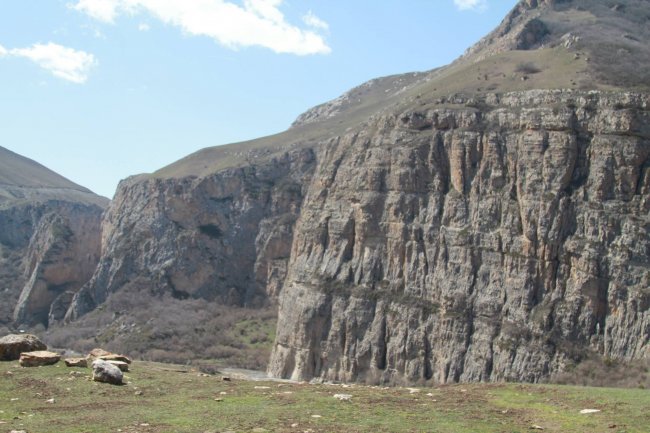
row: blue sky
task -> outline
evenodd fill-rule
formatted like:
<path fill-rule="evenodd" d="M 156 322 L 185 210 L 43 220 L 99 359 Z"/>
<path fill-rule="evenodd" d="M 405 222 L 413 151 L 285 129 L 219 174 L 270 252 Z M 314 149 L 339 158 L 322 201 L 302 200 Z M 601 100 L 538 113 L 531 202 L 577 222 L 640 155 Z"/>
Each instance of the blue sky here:
<path fill-rule="evenodd" d="M 448 63 L 498 24 L 517 0 L 177 0 L 2 0 L 0 10 L 0 145 L 37 161 L 100 194 L 111 197 L 119 180 L 134 174 L 154 171 L 199 149 L 263 136 L 283 131 L 302 112 L 372 78 L 398 73 L 428 70 Z"/>

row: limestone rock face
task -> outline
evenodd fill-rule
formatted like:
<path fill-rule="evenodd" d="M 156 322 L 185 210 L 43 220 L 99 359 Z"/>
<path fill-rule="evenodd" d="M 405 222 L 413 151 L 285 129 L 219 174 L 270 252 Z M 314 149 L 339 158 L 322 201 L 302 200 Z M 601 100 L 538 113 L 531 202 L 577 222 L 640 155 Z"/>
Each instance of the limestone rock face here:
<path fill-rule="evenodd" d="M 46 350 L 47 346 L 37 337 L 35 335 L 27 334 L 12 334 L 0 338 L 0 361 L 8 361 L 17 360 L 20 358 L 20 354 L 24 352 L 28 352 Z"/>
<path fill-rule="evenodd" d="M 26 250 L 25 265 L 25 282 L 14 311 L 14 319 L 15 323 L 32 325 L 40 323 L 47 325 L 52 321 L 61 320 L 60 305 L 71 302 L 70 293 L 74 293 L 89 280 L 99 259 L 100 243 L 100 223 L 103 210 L 99 207 L 90 207 L 80 204 L 61 203 L 39 219 Z"/>
<path fill-rule="evenodd" d="M 2 298 L 0 305 L 0 327 L 9 325 L 13 322 L 17 325 L 48 325 L 51 320 L 60 317 L 60 309 L 69 305 L 69 294 L 77 291 L 91 276 L 99 256 L 99 229 L 102 213 L 109 201 L 66 179 L 35 162 L 0 147 L 0 291 Z"/>
<path fill-rule="evenodd" d="M 122 182 L 103 222 L 101 259 L 92 279 L 75 295 L 67 315 L 67 320 L 73 320 L 91 311 L 106 300 L 109 294 L 127 288 L 159 295 L 168 294 L 178 299 L 199 298 L 221 302 L 229 305 L 258 306 L 276 295 L 284 279 L 291 246 L 294 225 L 302 200 L 302 189 L 314 166 L 314 153 L 308 149 L 291 151 L 264 164 L 226 170 L 206 177 L 160 178 L 133 178 Z"/>
<path fill-rule="evenodd" d="M 275 376 L 298 379 L 405 381 L 434 380 L 438 382 L 503 380 L 538 381 L 593 352 L 619 360 L 650 357 L 650 98 L 646 94 L 557 91 L 524 91 L 463 100 L 441 101 L 439 108 L 378 116 L 361 131 L 340 136 L 324 145 L 297 224 L 286 282 L 281 292 L 277 338 L 268 372 Z"/>

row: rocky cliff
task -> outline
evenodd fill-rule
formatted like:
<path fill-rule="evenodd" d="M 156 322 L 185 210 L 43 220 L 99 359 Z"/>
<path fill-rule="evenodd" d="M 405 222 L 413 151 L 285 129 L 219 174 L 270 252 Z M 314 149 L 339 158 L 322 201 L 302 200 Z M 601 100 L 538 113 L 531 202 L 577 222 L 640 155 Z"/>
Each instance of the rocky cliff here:
<path fill-rule="evenodd" d="M 0 312 L 0 325 L 8 326 L 12 323 L 18 326 L 45 325 L 61 319 L 69 304 L 71 297 L 91 276 L 99 257 L 99 227 L 103 210 L 109 201 L 73 183 L 35 162 L 0 147 L 0 282 L 3 293 L 3 300 Z"/>
<path fill-rule="evenodd" d="M 324 146 L 296 228 L 288 278 L 281 295 L 278 334 L 269 370 L 275 376 L 302 379 L 405 381 L 432 380 L 438 382 L 488 380 L 537 381 L 585 357 L 589 351 L 620 360 L 650 356 L 650 218 L 650 96 L 637 94 L 563 91 L 528 91 L 441 102 L 439 108 L 381 116 L 361 131 L 344 135 Z"/>
<path fill-rule="evenodd" d="M 297 225 L 287 279 L 280 300 L 278 333 L 268 372 L 281 378 L 387 382 L 506 380 L 539 381 L 593 356 L 614 359 L 647 359 L 650 355 L 650 275 L 649 212 L 650 123 L 647 73 L 632 66 L 636 62 L 648 63 L 647 42 L 650 2 L 520 1 L 499 27 L 450 66 L 433 71 L 362 125 L 325 143 Z M 322 108 L 301 118 L 318 118 Z M 640 93 L 625 92 L 624 87 L 638 88 Z"/>
<path fill-rule="evenodd" d="M 206 177 L 190 176 L 176 179 L 148 178 L 135 178 L 122 182 L 103 222 L 102 249 L 101 260 L 90 282 L 75 296 L 67 316 L 70 321 L 84 315 L 103 303 L 111 293 L 131 287 L 146 294 L 159 295 L 166 293 L 177 299 L 200 298 L 228 305 L 249 306 L 262 306 L 275 297 L 285 277 L 295 221 L 300 211 L 303 187 L 308 183 L 314 164 L 314 153 L 308 149 L 286 152 L 268 162 L 225 170 Z"/>

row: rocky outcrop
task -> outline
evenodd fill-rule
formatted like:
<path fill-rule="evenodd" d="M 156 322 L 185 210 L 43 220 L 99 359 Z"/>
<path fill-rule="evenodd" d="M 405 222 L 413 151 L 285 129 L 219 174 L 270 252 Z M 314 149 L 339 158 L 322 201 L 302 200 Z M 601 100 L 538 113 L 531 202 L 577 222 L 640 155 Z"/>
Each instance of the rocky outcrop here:
<path fill-rule="evenodd" d="M 76 294 L 67 315 L 68 320 L 73 320 L 91 311 L 106 300 L 111 293 L 130 288 L 142 293 L 157 295 L 168 294 L 178 299 L 199 298 L 216 301 L 230 305 L 260 306 L 276 295 L 285 275 L 295 221 L 299 213 L 303 195 L 303 186 L 313 171 L 314 155 L 311 150 L 295 150 L 262 164 L 226 170 L 207 177 L 161 178 L 135 178 L 122 182 L 103 222 L 102 256 L 92 280 Z"/>
<path fill-rule="evenodd" d="M 61 319 L 61 309 L 67 309 L 73 293 L 80 289 L 90 278 L 99 259 L 100 243 L 100 223 L 103 210 L 100 206 L 89 206 L 82 204 L 61 202 L 63 203 L 48 203 L 45 213 L 35 221 L 36 225 L 25 252 L 24 266 L 25 281 L 14 311 L 14 321 L 19 324 L 34 325 L 40 323 L 46 326 Z"/>
<path fill-rule="evenodd" d="M 99 257 L 99 228 L 102 212 L 109 201 L 68 180 L 35 162 L 0 147 L 0 290 L 3 294 L 3 301 L 0 305 L 0 326 L 13 324 L 27 326 L 40 324 L 48 326 L 51 321 L 60 319 L 60 308 L 67 309 L 71 293 L 76 292 L 90 277 Z"/>
<path fill-rule="evenodd" d="M 268 372 L 275 376 L 299 379 L 398 381 L 433 380 L 437 382 L 492 380 L 538 381 L 593 352 L 616 359 L 636 359 L 650 356 L 650 96 L 626 93 L 557 91 L 532 91 L 454 100 L 455 107 L 442 100 L 438 108 L 382 116 L 362 130 L 332 140 L 324 146 L 297 223 L 287 280 L 281 293 L 277 339 Z"/>

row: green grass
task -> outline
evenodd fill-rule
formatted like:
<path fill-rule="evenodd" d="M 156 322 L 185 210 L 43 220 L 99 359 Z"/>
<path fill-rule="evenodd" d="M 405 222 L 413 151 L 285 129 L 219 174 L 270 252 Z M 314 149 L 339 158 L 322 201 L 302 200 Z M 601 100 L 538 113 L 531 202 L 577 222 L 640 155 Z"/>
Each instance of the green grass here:
<path fill-rule="evenodd" d="M 68 369 L 62 365 L 24 370 L 12 362 L 0 364 L 0 432 L 14 429 L 40 433 L 123 432 L 306 432 L 438 432 L 442 433 L 523 432 L 538 424 L 548 432 L 578 433 L 589 432 L 646 432 L 650 421 L 650 391 L 636 390 L 507 384 L 476 384 L 423 388 L 415 394 L 404 388 L 382 388 L 362 386 L 320 385 L 269 382 L 265 383 L 236 380 L 227 383 L 218 376 L 209 376 L 181 367 L 171 365 L 135 362 L 127 376 L 128 385 L 118 387 L 91 382 L 89 369 Z M 352 394 L 351 402 L 339 401 L 332 397 L 338 393 Z M 581 415 L 579 411 L 586 408 L 603 411 L 592 415 Z M 69 375 L 74 370 L 84 373 L 79 377 Z M 46 402 L 53 397 L 54 403 Z"/>

